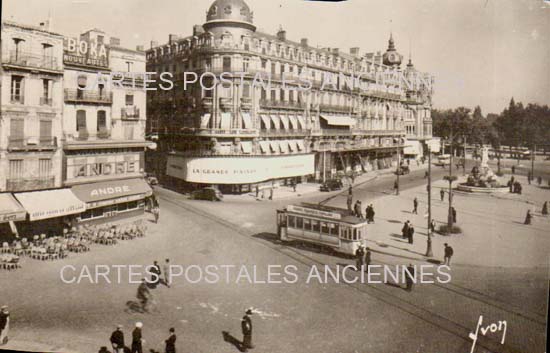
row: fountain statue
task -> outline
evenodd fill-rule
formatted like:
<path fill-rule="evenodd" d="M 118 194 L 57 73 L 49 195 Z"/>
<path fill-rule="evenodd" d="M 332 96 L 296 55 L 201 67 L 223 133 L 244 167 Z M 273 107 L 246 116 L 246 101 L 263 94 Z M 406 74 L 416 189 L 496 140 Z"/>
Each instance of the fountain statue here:
<path fill-rule="evenodd" d="M 507 187 L 502 185 L 498 176 L 491 169 L 488 164 L 489 157 L 488 156 L 488 148 L 483 146 L 481 156 L 481 162 L 472 168 L 471 172 L 468 176 L 466 182 L 458 185 L 458 190 L 473 192 L 489 192 L 507 190 Z"/>

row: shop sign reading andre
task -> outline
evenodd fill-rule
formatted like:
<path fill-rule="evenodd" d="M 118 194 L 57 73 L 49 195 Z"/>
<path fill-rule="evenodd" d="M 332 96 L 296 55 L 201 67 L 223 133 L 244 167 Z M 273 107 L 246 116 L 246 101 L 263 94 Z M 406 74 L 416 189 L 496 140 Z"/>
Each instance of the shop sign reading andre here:
<path fill-rule="evenodd" d="M 67 38 L 64 42 L 64 55 L 63 60 L 65 64 L 70 64 L 90 66 L 108 67 L 107 50 L 104 44 L 95 42 L 82 41 L 75 38 Z"/>

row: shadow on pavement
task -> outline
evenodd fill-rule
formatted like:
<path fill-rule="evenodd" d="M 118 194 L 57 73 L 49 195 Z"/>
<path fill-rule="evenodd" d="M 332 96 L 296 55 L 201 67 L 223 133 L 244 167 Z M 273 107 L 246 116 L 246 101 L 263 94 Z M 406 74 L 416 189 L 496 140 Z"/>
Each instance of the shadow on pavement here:
<path fill-rule="evenodd" d="M 389 219 L 389 220 L 386 221 L 390 223 L 394 223 L 401 224 L 402 222 L 402 221 Z"/>
<path fill-rule="evenodd" d="M 243 351 L 242 342 L 233 336 L 228 332 L 226 331 L 222 331 L 223 338 L 225 342 L 227 342 L 231 344 L 240 351 Z"/>

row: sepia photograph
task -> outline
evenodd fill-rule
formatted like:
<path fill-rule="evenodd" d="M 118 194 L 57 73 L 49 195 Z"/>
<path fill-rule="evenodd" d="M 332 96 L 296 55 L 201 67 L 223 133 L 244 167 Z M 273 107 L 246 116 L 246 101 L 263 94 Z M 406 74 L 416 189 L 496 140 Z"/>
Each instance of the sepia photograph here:
<path fill-rule="evenodd" d="M 550 293 L 550 0 L 5 0 L 1 2 L 0 91 L 0 352 L 113 353 L 546 353 Z"/>

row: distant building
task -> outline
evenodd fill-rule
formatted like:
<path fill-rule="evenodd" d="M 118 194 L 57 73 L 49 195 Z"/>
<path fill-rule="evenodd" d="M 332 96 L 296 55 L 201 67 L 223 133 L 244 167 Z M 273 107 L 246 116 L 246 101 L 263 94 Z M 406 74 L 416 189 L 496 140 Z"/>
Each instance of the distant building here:
<path fill-rule="evenodd" d="M 148 168 L 176 186 L 217 185 L 225 191 L 240 192 L 295 180 L 323 180 L 390 167 L 404 147 L 405 129 L 404 120 L 407 113 L 428 125 L 432 90 L 418 85 L 408 90 L 401 85 L 401 80 L 391 72 L 399 74 L 402 57 L 396 50 L 392 36 L 387 53 L 359 54 L 359 48 L 352 48 L 349 54 L 334 48 L 321 49 L 310 46 L 305 38 L 298 42 L 290 40 L 282 28 L 274 35 L 257 31 L 250 8 L 243 0 L 215 0 L 208 10 L 205 24 L 194 26 L 191 36 L 170 35 L 168 43 L 160 45 L 153 43 L 147 53 L 147 71 L 173 73 L 176 88 L 168 91 L 148 91 L 148 135 L 158 138 L 159 149 L 148 157 Z M 244 72 L 244 85 L 238 77 L 231 84 L 208 78 L 205 83 L 213 90 L 203 90 L 196 84 L 183 90 L 184 71 L 198 73 Z M 252 83 L 258 73 L 271 76 L 271 91 Z M 312 82 L 311 89 L 300 92 L 295 89 L 301 76 Z M 369 85 L 367 90 L 352 87 L 352 78 L 361 74 L 361 85 Z M 327 74 L 334 74 L 335 85 L 323 85 Z M 431 78 L 428 74 L 414 73 L 419 78 Z M 287 82 L 283 88 L 283 75 Z"/>

